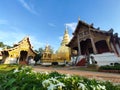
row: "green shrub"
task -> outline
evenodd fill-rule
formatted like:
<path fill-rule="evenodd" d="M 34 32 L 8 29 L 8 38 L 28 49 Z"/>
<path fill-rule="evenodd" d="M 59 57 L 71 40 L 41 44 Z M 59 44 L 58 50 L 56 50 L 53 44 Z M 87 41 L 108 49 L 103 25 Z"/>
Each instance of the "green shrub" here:
<path fill-rule="evenodd" d="M 120 70 L 120 65 L 116 65 L 112 66 L 108 65 L 103 66 L 99 67 L 99 70 Z"/>
<path fill-rule="evenodd" d="M 93 79 L 88 79 L 83 77 L 72 75 L 67 74 L 65 75 L 66 74 L 61 74 L 57 72 L 53 72 L 49 73 L 45 72 L 36 72 L 32 71 L 32 68 L 27 66 L 22 66 L 8 72 L 3 75 L 2 73 L 0 76 L 0 90 L 120 90 L 120 86 L 118 85 L 113 85 L 112 83 L 108 82 L 104 82 Z"/>

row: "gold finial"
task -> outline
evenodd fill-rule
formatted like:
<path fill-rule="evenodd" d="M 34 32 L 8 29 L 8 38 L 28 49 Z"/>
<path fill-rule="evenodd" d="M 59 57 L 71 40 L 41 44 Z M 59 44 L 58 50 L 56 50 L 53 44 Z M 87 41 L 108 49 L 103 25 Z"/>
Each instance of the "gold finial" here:
<path fill-rule="evenodd" d="M 49 45 L 47 41 L 46 46 L 47 48 Z"/>
<path fill-rule="evenodd" d="M 67 27 L 67 23 L 65 26 L 66 26 L 66 31 L 68 28 Z"/>
<path fill-rule="evenodd" d="M 64 34 L 68 34 L 68 28 L 66 23 L 66 27 L 65 32 Z"/>
<path fill-rule="evenodd" d="M 80 15 L 78 18 L 78 21 L 80 21 Z"/>
<path fill-rule="evenodd" d="M 29 38 L 29 37 L 28 33 L 25 37 L 28 38 Z"/>

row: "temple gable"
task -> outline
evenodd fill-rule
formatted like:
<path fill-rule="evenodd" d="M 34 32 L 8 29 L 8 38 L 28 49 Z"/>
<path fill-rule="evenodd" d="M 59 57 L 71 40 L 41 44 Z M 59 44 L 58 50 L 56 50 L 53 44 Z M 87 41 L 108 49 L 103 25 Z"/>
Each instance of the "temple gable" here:
<path fill-rule="evenodd" d="M 119 53 L 120 47 L 119 38 L 117 34 L 113 34 L 113 29 L 108 30 L 110 31 L 100 30 L 100 28 L 96 28 L 92 25 L 94 24 L 88 24 L 83 21 L 79 20 L 76 28 L 74 32 L 73 33 L 73 37 L 69 43 L 66 45 L 71 48 L 71 55 L 72 53 L 72 56 L 75 49 L 77 51 L 77 55 L 93 54 L 96 54 L 108 52 L 113 52 L 117 54 L 119 57 L 120 55 L 120 51 Z"/>
<path fill-rule="evenodd" d="M 19 59 L 19 61 L 28 61 L 28 59 L 33 58 L 35 57 L 36 53 L 36 51 L 35 53 L 30 43 L 29 37 L 25 37 L 24 39 L 17 43 L 18 44 L 13 45 L 13 47 L 9 49 L 5 49 L 2 51 L 3 59 L 4 60 L 6 61 L 3 63 L 8 64 L 10 63 L 10 60 L 5 60 L 9 58 L 9 59 L 14 58 L 15 59 Z"/>

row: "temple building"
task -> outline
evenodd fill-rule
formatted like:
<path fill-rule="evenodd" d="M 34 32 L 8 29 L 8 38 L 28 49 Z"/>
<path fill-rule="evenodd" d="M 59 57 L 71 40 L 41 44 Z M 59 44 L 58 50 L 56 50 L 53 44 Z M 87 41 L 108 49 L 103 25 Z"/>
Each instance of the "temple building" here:
<path fill-rule="evenodd" d="M 25 37 L 24 39 L 19 42 L 17 43 L 19 44 L 14 44 L 14 46 L 12 48 L 8 49 L 6 49 L 2 50 L 2 54 L 4 62 L 4 64 L 6 64 L 17 63 L 15 62 L 18 58 L 19 61 L 28 61 L 30 59 L 35 57 L 36 53 L 36 51 L 35 53 L 32 47 L 30 42 L 29 37 Z"/>
<path fill-rule="evenodd" d="M 109 31 L 102 30 L 101 31 L 99 27 L 97 28 L 94 27 L 93 24 L 88 24 L 85 22 L 81 20 L 78 20 L 78 22 L 75 30 L 73 34 L 73 38 L 70 41 L 67 46 L 71 48 L 71 56 L 73 56 L 78 55 L 76 56 L 85 55 L 89 55 L 91 54 L 96 55 L 100 54 L 98 55 L 105 53 L 113 53 L 116 55 L 114 56 L 120 57 L 120 36 L 119 38 L 117 33 L 114 34 L 113 31 L 113 29 L 107 30 Z"/>

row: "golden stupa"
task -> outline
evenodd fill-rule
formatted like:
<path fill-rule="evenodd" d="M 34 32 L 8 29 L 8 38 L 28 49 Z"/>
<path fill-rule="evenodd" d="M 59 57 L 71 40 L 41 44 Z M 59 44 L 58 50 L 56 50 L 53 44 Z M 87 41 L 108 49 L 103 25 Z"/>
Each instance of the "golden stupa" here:
<path fill-rule="evenodd" d="M 41 61 L 42 65 L 51 65 L 53 63 L 58 63 L 60 65 L 65 64 L 65 62 L 69 62 L 70 60 L 70 48 L 66 46 L 69 42 L 70 38 L 69 40 L 69 36 L 67 28 L 66 27 L 65 32 L 63 38 L 63 39 L 59 48 L 55 54 L 54 54 L 50 52 L 50 48 L 47 44 L 43 52 Z"/>
<path fill-rule="evenodd" d="M 60 56 L 64 57 L 64 58 L 66 61 L 70 61 L 70 48 L 66 46 L 69 42 L 70 40 L 67 27 L 66 26 L 65 32 L 63 38 L 63 39 L 59 48 L 56 53 L 57 53 L 59 57 Z"/>

